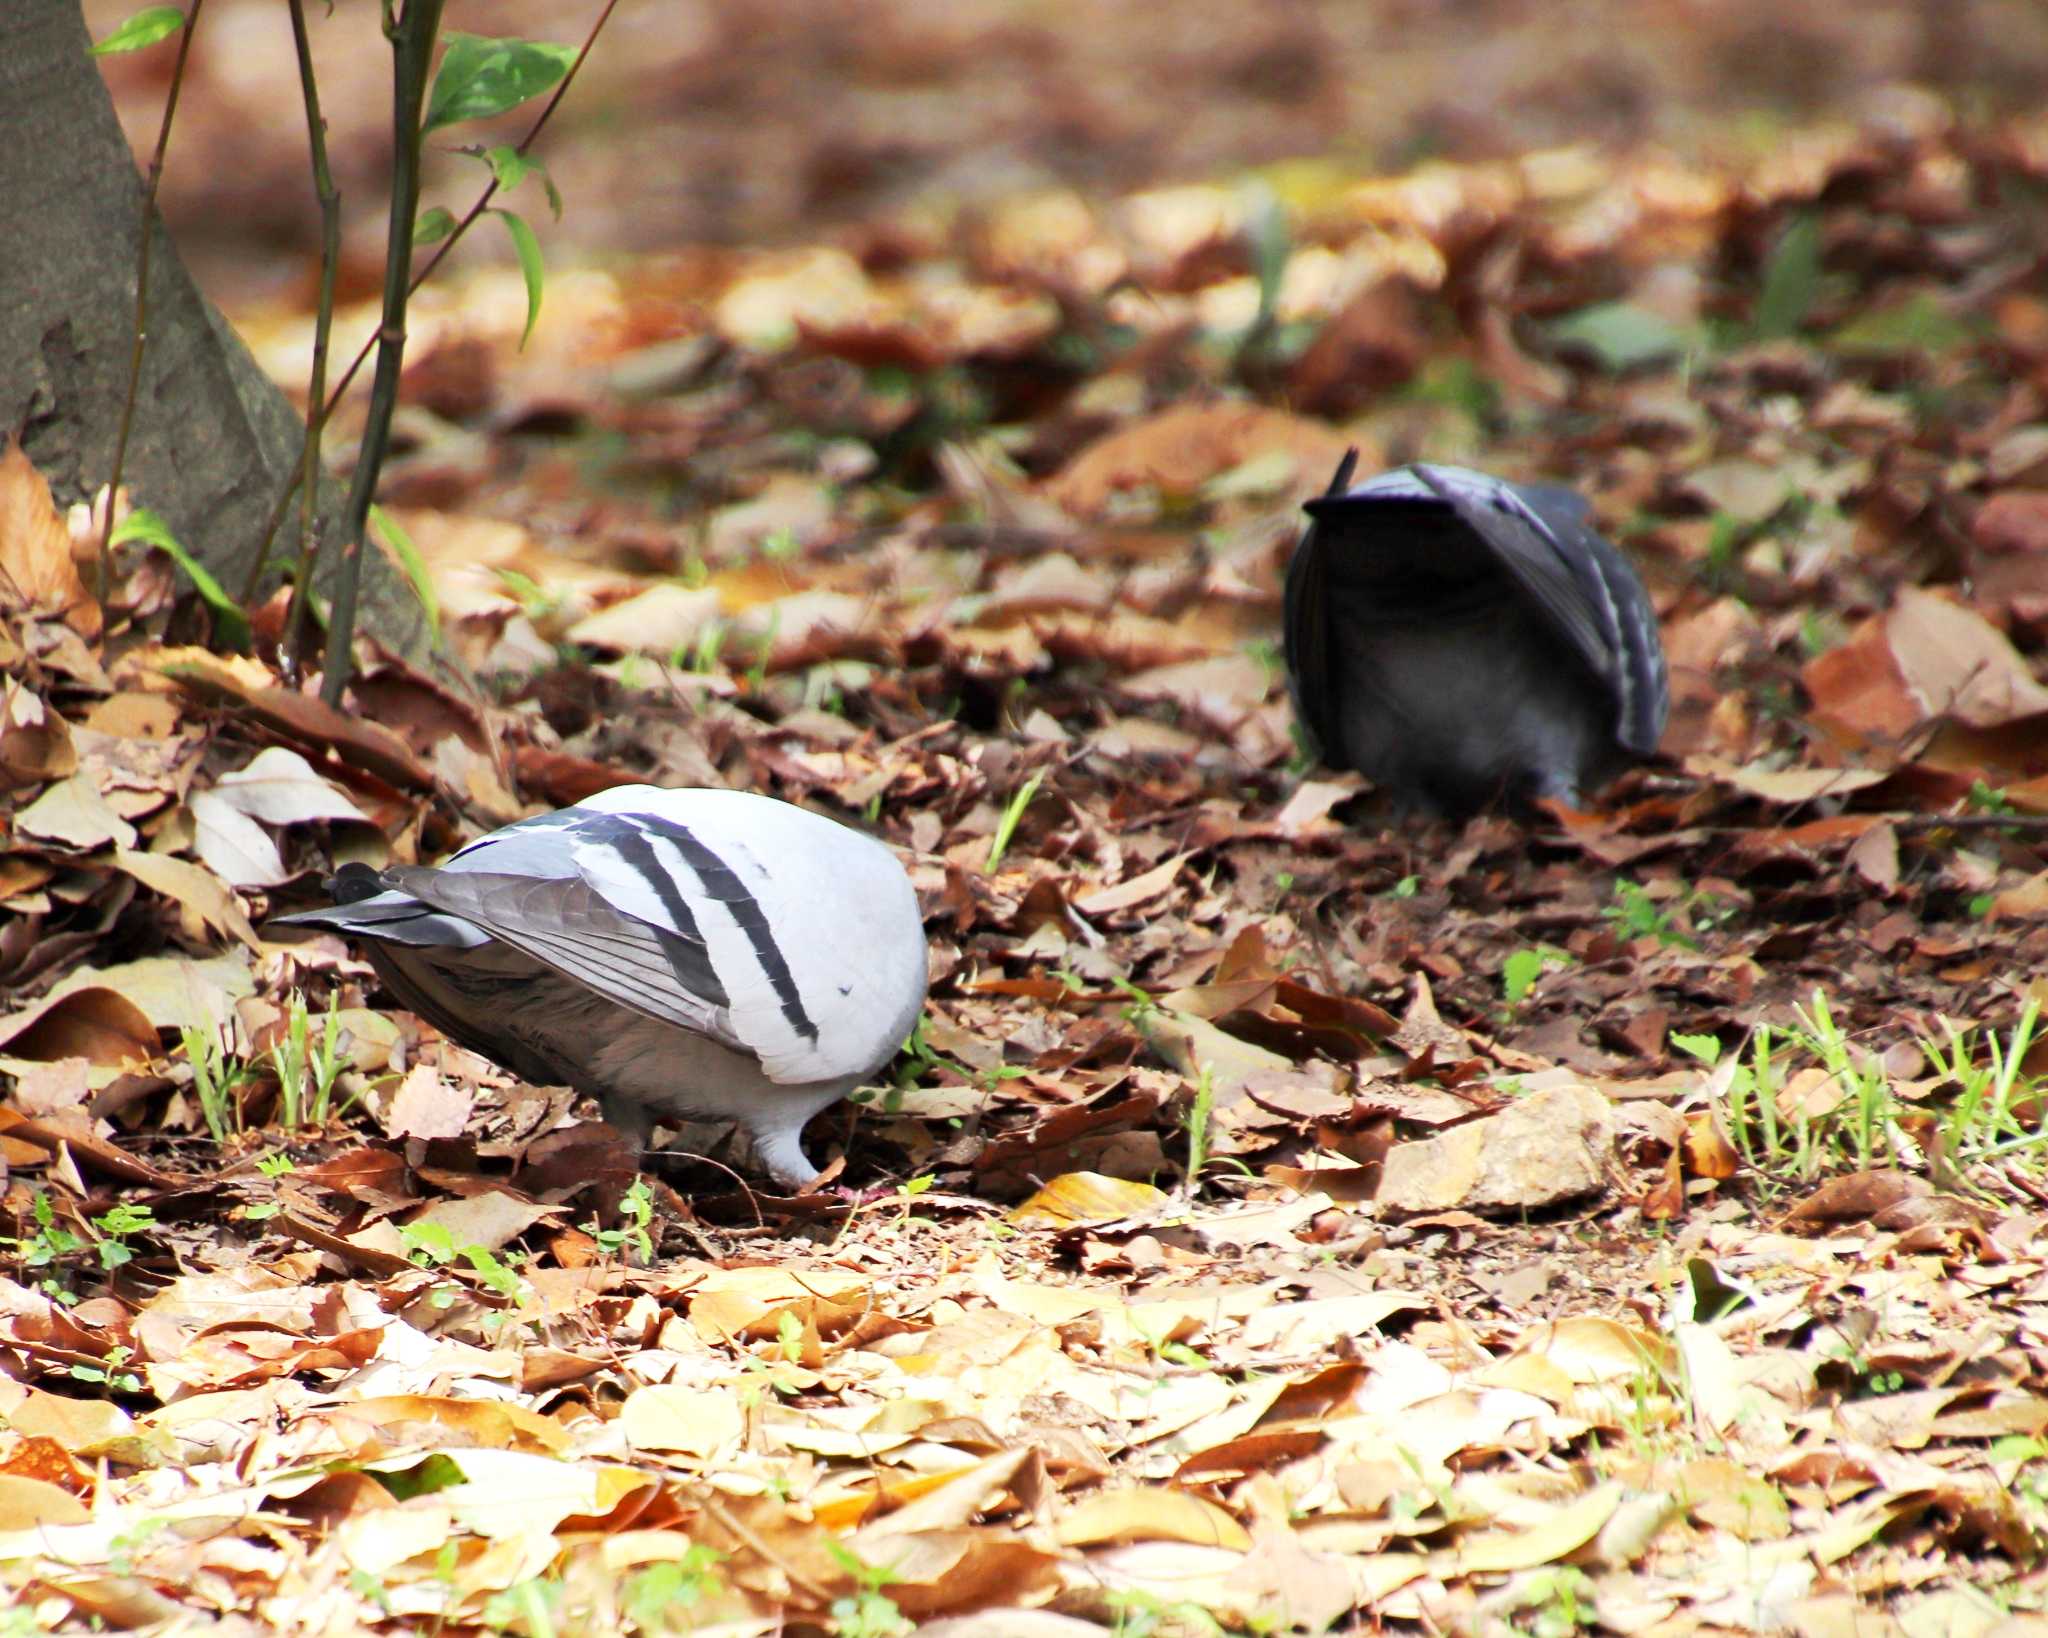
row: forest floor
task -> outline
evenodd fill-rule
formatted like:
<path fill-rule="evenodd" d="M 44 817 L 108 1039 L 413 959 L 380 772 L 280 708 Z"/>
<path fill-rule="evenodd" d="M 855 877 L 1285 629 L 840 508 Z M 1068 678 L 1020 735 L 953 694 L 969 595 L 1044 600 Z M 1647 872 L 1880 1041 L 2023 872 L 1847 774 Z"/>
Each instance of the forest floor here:
<path fill-rule="evenodd" d="M 163 552 L 125 547 L 105 575 L 18 453 L 2 462 L 0 1156 L 7 1168 L 0 1281 L 0 1632 L 106 1630 L 1073 1634 L 1348 1632 L 1979 1634 L 2039 1629 L 2048 1600 L 2048 1048 L 2036 1043 L 2048 900 L 2048 122 L 1970 120 L 1903 90 L 1740 162 L 1583 147 L 1377 177 L 1328 164 L 1100 200 L 1033 190 L 946 219 L 895 211 L 794 248 L 707 250 L 552 278 L 530 342 L 518 276 L 479 273 L 418 299 L 397 453 L 381 488 L 458 666 L 414 666 L 369 644 L 346 712 L 273 663 L 280 605 L 254 609 L 255 653 L 227 653 Z M 524 1086 L 390 1006 L 358 951 L 264 933 L 338 860 L 429 861 L 492 826 L 627 779 L 759 789 L 874 828 L 901 850 L 925 905 L 934 983 L 926 1022 L 883 1086 L 811 1127 L 844 1192 L 775 1197 L 717 1132 L 684 1131 L 643 1190 L 623 1144 L 563 1090 Z M 1420 457 L 1575 483 L 1645 575 L 1671 656 L 1674 710 L 1660 756 L 1581 812 L 1425 826 L 1299 752 L 1278 651 L 1280 577 L 1307 497 L 1354 446 L 1368 469 Z M 243 329 L 280 381 L 305 379 L 310 319 L 250 313 Z"/>

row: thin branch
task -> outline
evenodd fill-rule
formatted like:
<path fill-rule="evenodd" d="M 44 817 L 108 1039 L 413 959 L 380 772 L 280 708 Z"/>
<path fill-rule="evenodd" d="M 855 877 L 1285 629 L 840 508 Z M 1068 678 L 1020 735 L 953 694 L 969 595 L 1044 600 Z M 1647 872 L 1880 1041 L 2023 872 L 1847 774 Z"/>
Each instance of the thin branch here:
<path fill-rule="evenodd" d="M 95 577 L 97 598 L 103 605 L 108 594 L 115 502 L 123 473 L 146 348 L 151 249 L 156 227 L 156 199 L 191 42 L 205 0 L 193 0 L 182 29 L 156 145 L 147 174 L 141 217 L 136 277 L 137 283 L 130 373 L 118 429 L 107 492 L 106 511 Z"/>
<path fill-rule="evenodd" d="M 596 39 L 619 0 L 607 0 L 566 73 L 524 137 L 513 148 L 522 158 L 540 134 L 570 87 Z M 484 214 L 500 185 L 494 173 L 474 204 L 458 222 L 411 281 L 411 291 L 416 291 L 436 270 L 466 232 Z M 369 354 L 371 342 L 365 343 L 335 386 L 327 407 L 331 414 Z"/>
<path fill-rule="evenodd" d="M 321 543 L 318 531 L 317 500 L 321 445 L 325 421 L 326 372 L 340 248 L 340 196 L 331 176 L 303 0 L 288 0 L 307 122 L 314 186 L 321 213 L 321 273 L 299 491 L 302 497 L 299 559 L 286 627 L 282 658 L 289 675 L 296 677 L 302 666 L 305 625 Z M 255 556 L 242 602 L 254 601 L 267 551 Z"/>
<path fill-rule="evenodd" d="M 564 76 L 534 122 L 513 150 L 523 158 L 539 137 L 583 66 L 619 0 L 606 0 Z M 500 185 L 494 173 L 475 203 L 459 221 L 412 280 L 410 289 L 414 292 L 430 277 L 467 231 L 484 214 Z M 322 421 L 331 416 L 379 339 L 373 335 L 359 350 L 333 388 L 321 410 Z M 258 573 L 269 557 L 271 545 L 300 483 L 296 476 L 279 498 L 264 531 L 257 556 Z"/>
<path fill-rule="evenodd" d="M 369 412 L 352 480 L 343 523 L 342 559 L 330 618 L 321 695 L 326 704 L 338 707 L 350 678 L 355 615 L 368 522 L 376 482 L 388 448 L 403 359 L 411 257 L 418 202 L 423 141 L 422 118 L 443 0 L 407 0 L 402 16 L 393 23 L 391 2 L 386 0 L 386 16 L 394 63 L 394 154 L 383 307 Z"/>

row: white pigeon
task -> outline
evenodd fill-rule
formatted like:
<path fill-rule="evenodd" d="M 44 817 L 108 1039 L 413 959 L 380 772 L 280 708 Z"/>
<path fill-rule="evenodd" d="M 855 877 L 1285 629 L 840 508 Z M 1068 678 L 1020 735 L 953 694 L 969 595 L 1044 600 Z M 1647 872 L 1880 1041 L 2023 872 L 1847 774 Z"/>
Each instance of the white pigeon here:
<path fill-rule="evenodd" d="M 921 1014 L 927 987 L 926 941 L 916 897 L 903 867 L 885 846 L 848 827 L 773 798 L 733 791 L 635 786 L 612 788 L 571 807 L 524 820 L 483 836 L 437 867 L 344 867 L 326 883 L 335 907 L 277 918 L 358 938 L 390 993 L 453 1038 L 536 1084 L 567 1084 L 599 1099 L 607 1120 L 644 1147 L 656 1116 L 735 1120 L 750 1134 L 763 1167 L 784 1185 L 801 1188 L 819 1176 L 800 1145 L 806 1121 L 859 1085 L 893 1057 Z"/>

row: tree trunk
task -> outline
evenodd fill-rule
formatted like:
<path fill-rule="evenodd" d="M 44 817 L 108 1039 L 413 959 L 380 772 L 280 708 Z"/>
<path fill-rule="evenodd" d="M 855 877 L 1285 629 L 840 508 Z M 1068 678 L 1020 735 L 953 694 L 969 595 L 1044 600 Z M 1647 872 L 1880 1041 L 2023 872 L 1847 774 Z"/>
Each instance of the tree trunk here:
<path fill-rule="evenodd" d="M 15 430 L 61 504 L 85 498 L 108 480 L 131 366 L 142 187 L 75 0 L 0 0 L 0 195 L 8 216 L 0 241 L 0 434 Z M 151 251 L 146 350 L 122 478 L 134 503 L 151 508 L 230 591 L 243 586 L 271 515 L 300 460 L 304 428 L 298 413 L 194 284 L 159 223 Z M 426 639 L 420 610 L 401 578 L 372 550 L 364 563 L 363 624 L 400 648 L 417 653 Z M 296 506 L 273 547 L 265 588 L 281 578 L 295 533 Z M 322 485 L 322 517 L 334 517 L 341 498 Z"/>

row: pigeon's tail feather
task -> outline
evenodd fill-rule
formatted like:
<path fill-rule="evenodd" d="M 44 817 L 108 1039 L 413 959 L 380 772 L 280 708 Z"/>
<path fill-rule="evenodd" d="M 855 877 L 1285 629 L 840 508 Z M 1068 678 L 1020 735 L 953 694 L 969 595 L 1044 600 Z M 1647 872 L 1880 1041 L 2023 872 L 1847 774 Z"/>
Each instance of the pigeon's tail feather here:
<path fill-rule="evenodd" d="M 322 886 L 336 901 L 332 906 L 275 917 L 270 924 L 302 926 L 413 947 L 473 950 L 490 941 L 485 933 L 462 918 L 436 910 L 407 893 L 390 889 L 381 874 L 360 862 L 341 866 Z"/>

